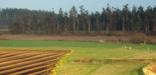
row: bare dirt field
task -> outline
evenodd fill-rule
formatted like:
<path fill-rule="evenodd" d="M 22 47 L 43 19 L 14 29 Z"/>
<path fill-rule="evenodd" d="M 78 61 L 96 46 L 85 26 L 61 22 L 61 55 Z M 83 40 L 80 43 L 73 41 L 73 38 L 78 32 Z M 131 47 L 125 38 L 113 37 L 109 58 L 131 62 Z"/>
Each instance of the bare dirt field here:
<path fill-rule="evenodd" d="M 152 72 L 156 73 L 156 66 L 152 66 L 151 69 Z"/>
<path fill-rule="evenodd" d="M 156 75 L 156 65 L 155 64 L 151 64 L 146 67 L 144 69 L 143 67 L 144 75 Z"/>
<path fill-rule="evenodd" d="M 114 36 L 98 35 L 23 35 L 25 34 L 21 35 L 17 35 L 5 34 L 4 35 L 0 35 L 0 40 L 71 40 L 86 41 L 91 41 L 106 42 L 128 42 L 143 43 L 156 43 L 156 36 L 147 36 L 143 34 L 130 34 L 126 35 L 124 34 L 123 36 L 123 34 L 119 36 Z"/>
<path fill-rule="evenodd" d="M 32 51 L 16 50 L 10 51 L 12 50 L 1 50 L 0 53 L 0 75 L 47 75 L 51 73 L 52 73 L 52 71 L 56 66 L 56 64 L 59 60 L 66 52 L 64 51 Z"/>

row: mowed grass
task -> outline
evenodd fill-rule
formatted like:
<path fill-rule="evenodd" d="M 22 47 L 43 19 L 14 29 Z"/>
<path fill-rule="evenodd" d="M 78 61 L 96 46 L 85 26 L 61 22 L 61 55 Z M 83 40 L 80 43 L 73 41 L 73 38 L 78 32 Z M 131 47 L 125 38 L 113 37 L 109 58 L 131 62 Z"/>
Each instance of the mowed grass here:
<path fill-rule="evenodd" d="M 27 40 L 0 40 L 0 46 L 1 48 L 5 47 L 14 48 L 36 48 L 44 50 L 45 49 L 54 50 L 58 49 L 59 50 L 63 49 L 72 50 L 72 51 L 71 55 L 66 58 L 67 61 L 58 69 L 58 75 L 142 75 L 141 70 L 141 69 L 145 64 L 144 64 L 140 62 L 135 63 L 127 62 L 112 62 L 102 63 L 98 63 L 74 62 L 77 60 L 84 60 L 93 59 L 102 60 L 110 58 L 122 58 L 126 59 L 135 58 L 141 58 L 139 59 L 146 58 L 156 58 L 156 45 L 152 44 L 154 45 L 147 44 L 147 45 L 136 44 L 126 43 L 106 43 L 92 42 L 74 41 L 51 41 L 45 40 L 41 41 Z M 152 52 L 152 56 L 151 54 Z"/>

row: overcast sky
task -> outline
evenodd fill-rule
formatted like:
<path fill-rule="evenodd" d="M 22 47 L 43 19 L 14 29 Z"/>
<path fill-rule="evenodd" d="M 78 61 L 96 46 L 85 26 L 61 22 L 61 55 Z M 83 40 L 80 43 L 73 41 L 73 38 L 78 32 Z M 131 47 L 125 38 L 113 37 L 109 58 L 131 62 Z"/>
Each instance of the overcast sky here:
<path fill-rule="evenodd" d="M 24 8 L 36 10 L 52 10 L 53 7 L 55 11 L 58 11 L 59 8 L 61 8 L 66 11 L 68 11 L 73 5 L 77 7 L 81 6 L 79 5 L 84 5 L 84 8 L 90 11 L 100 11 L 101 9 L 106 7 L 108 3 L 112 6 L 117 8 L 121 8 L 123 5 L 128 4 L 129 4 L 129 7 L 132 7 L 133 5 L 137 6 L 141 6 L 139 5 L 146 7 L 150 5 L 152 6 L 156 6 L 156 0 L 0 0 L 0 8 Z"/>

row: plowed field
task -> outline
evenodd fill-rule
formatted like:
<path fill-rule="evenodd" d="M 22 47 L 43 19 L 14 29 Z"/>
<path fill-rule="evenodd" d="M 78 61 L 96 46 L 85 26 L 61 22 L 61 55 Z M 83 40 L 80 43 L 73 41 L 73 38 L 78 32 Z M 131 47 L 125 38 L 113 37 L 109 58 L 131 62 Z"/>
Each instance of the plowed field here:
<path fill-rule="evenodd" d="M 68 52 L 65 51 L 0 51 L 0 75 L 47 75 L 54 69 L 56 64 L 62 56 L 66 53 Z"/>

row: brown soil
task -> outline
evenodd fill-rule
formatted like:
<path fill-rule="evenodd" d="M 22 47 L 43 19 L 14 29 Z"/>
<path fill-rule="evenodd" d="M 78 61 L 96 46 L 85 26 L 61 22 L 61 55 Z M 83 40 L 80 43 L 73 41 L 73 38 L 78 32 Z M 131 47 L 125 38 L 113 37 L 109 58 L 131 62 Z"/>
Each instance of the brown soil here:
<path fill-rule="evenodd" d="M 150 68 L 148 69 L 150 70 L 155 73 L 156 73 L 156 66 L 155 65 Z"/>
<path fill-rule="evenodd" d="M 6 34 L 0 35 L 0 40 L 13 40 L 11 39 L 16 40 L 71 40 L 86 41 L 97 41 L 101 43 L 104 42 L 129 42 L 144 43 L 156 43 L 156 36 L 147 36 L 143 34 L 139 34 L 139 33 L 137 34 L 128 34 L 130 35 L 126 34 L 128 35 L 123 34 L 114 36 L 100 35 L 14 35 Z"/>
<path fill-rule="evenodd" d="M 6 50 L 8 51 L 0 51 L 0 75 L 47 75 L 54 69 L 56 64 L 60 58 L 61 57 L 68 51 L 66 51 L 39 51 L 35 52 L 37 51 L 16 51 L 18 50 L 14 51 L 10 51 Z"/>

